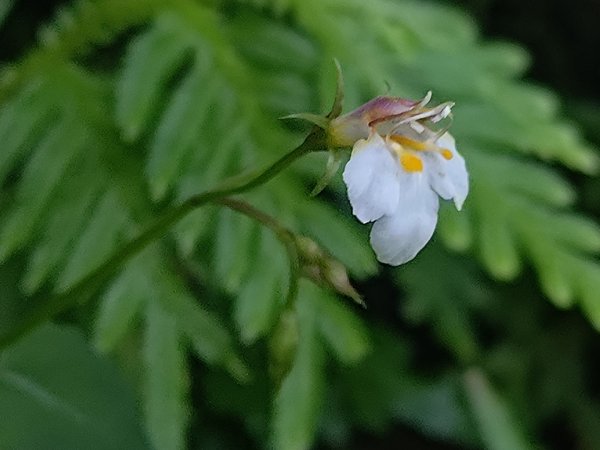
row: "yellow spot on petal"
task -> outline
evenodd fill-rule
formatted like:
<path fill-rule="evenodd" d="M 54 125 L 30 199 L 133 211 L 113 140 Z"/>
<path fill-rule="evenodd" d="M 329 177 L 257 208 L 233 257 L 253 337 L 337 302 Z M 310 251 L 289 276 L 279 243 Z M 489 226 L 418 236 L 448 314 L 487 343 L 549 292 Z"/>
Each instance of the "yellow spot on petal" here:
<path fill-rule="evenodd" d="M 400 156 L 400 162 L 404 169 L 408 172 L 423 172 L 423 163 L 421 159 L 417 156 L 409 153 L 405 153 Z"/>
<path fill-rule="evenodd" d="M 446 160 L 451 160 L 453 157 L 453 153 L 449 149 L 443 148 L 440 153 Z"/>

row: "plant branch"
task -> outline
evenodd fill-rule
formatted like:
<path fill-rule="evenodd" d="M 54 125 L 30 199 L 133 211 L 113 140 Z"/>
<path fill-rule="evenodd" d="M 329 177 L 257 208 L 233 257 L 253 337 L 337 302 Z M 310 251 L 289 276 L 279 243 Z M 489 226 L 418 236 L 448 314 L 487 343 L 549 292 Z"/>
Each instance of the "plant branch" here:
<path fill-rule="evenodd" d="M 311 152 L 325 150 L 326 146 L 325 134 L 322 130 L 315 127 L 303 142 L 297 147 L 264 169 L 247 175 L 237 176 L 226 181 L 216 188 L 191 197 L 182 203 L 168 209 L 135 238 L 118 249 L 107 259 L 102 264 L 65 290 L 47 299 L 40 299 L 33 303 L 34 307 L 24 319 L 13 327 L 0 335 L 0 349 L 9 345 L 32 329 L 78 303 L 82 303 L 88 300 L 120 267 L 152 242 L 162 236 L 174 225 L 192 211 L 211 202 L 214 202 L 227 196 L 244 192 L 266 183 L 299 158 Z"/>
<path fill-rule="evenodd" d="M 219 203 L 231 209 L 241 213 L 257 221 L 272 231 L 277 237 L 281 243 L 285 246 L 290 266 L 288 289 L 286 300 L 286 304 L 291 304 L 297 295 L 298 289 L 298 282 L 301 276 L 301 262 L 294 233 L 279 223 L 276 219 L 245 202 L 231 198 L 223 198 L 216 201 Z"/>

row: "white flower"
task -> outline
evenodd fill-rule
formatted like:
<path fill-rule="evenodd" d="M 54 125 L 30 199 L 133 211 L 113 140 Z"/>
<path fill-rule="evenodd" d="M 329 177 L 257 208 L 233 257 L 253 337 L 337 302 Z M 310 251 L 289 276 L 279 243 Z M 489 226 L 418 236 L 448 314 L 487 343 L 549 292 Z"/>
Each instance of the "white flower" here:
<path fill-rule="evenodd" d="M 334 141 L 345 143 L 354 142 L 351 158 L 346 165 L 343 176 L 354 215 L 363 223 L 374 222 L 371 232 L 371 244 L 380 262 L 396 266 L 410 261 L 429 241 L 436 227 L 439 202 L 438 196 L 446 200 L 452 200 L 459 211 L 468 193 L 468 176 L 464 159 L 457 151 L 453 137 L 444 129 L 437 132 L 431 130 L 428 125 L 437 123 L 449 115 L 452 104 L 444 104 L 434 108 L 424 108 L 430 97 L 429 93 L 423 101 L 416 102 L 380 96 L 352 112 L 333 121 L 330 133 Z"/>

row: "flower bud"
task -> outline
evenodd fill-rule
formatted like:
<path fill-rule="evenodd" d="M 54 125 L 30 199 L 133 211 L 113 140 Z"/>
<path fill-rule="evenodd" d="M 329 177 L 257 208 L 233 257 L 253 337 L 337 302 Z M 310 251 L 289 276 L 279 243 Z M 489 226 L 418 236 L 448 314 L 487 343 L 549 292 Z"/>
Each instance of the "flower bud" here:
<path fill-rule="evenodd" d="M 351 284 L 345 266 L 330 255 L 324 250 L 313 240 L 305 236 L 296 236 L 296 245 L 300 257 L 302 273 L 305 277 L 310 279 L 316 284 L 320 286 L 325 287 L 345 296 L 352 298 L 356 302 L 364 306 L 366 306 L 358 293 Z"/>

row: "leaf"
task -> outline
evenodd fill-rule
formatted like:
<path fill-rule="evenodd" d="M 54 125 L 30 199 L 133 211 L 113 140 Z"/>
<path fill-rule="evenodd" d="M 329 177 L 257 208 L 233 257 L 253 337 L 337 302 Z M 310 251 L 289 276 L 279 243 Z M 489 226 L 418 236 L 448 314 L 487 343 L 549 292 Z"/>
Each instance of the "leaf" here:
<path fill-rule="evenodd" d="M 200 358 L 211 364 L 218 364 L 229 370 L 232 375 L 240 381 L 246 381 L 249 376 L 248 369 L 236 353 L 231 336 L 225 326 L 220 323 L 218 319 L 199 305 L 197 300 L 189 295 L 176 277 L 167 270 L 163 269 L 154 275 L 159 277 L 158 289 L 156 294 L 165 311 L 169 312 L 176 322 L 178 328 L 189 340 L 193 348 Z"/>
<path fill-rule="evenodd" d="M 136 317 L 152 296 L 152 291 L 150 287 L 152 282 L 151 274 L 145 261 L 148 256 L 148 251 L 142 253 L 132 260 L 106 291 L 101 300 L 95 323 L 94 332 L 95 346 L 102 352 L 108 352 L 114 349 L 131 327 Z"/>
<path fill-rule="evenodd" d="M 204 121 L 208 113 L 210 104 L 213 100 L 214 94 L 204 61 L 196 61 L 192 68 L 178 86 L 161 119 L 154 136 L 147 165 L 147 173 L 154 199 L 162 199 L 181 171 L 182 167 L 197 141 Z"/>
<path fill-rule="evenodd" d="M 316 311 L 318 327 L 324 339 L 331 347 L 335 356 L 345 365 L 352 365 L 363 359 L 370 350 L 369 336 L 365 325 L 358 315 L 357 316 L 342 299 L 334 297 L 324 292 L 316 292 L 311 304 Z"/>
<path fill-rule="evenodd" d="M 230 292 L 234 292 L 238 290 L 243 279 L 254 263 L 256 242 L 255 237 L 258 229 L 255 223 L 243 216 L 237 214 L 228 209 L 219 211 L 217 232 L 215 246 L 215 253 L 214 257 L 216 274 L 221 278 L 223 284 Z"/>
<path fill-rule="evenodd" d="M 496 208 L 490 208 L 482 207 L 486 210 L 486 214 L 481 216 L 480 221 L 480 246 L 483 262 L 494 277 L 501 280 L 509 280 L 514 278 L 521 270 L 520 258 L 516 248 L 515 238 L 506 216 L 511 213 L 510 212 L 497 206 Z"/>
<path fill-rule="evenodd" d="M 22 153 L 29 149 L 29 147 L 36 144 L 52 116 L 51 111 L 51 105 L 52 97 L 46 84 L 39 80 L 33 80 L 24 86 L 10 102 L 4 105 L 0 114 L 0 142 L 2 142 L 3 148 L 0 154 L 0 182 L 4 182 L 6 176 L 12 168 Z"/>
<path fill-rule="evenodd" d="M 283 289 L 283 269 L 287 263 L 282 253 L 281 245 L 268 231 L 262 230 L 261 235 L 261 244 L 256 267 L 240 291 L 235 302 L 234 317 L 240 332 L 242 341 L 247 344 L 251 344 L 257 339 L 268 333 L 274 322 L 277 313 L 283 304 L 285 293 Z"/>
<path fill-rule="evenodd" d="M 181 28 L 181 24 L 175 16 L 163 15 L 158 17 L 155 24 L 145 33 L 137 37 L 129 47 L 116 89 L 116 97 L 117 101 L 115 114 L 117 122 L 123 133 L 125 140 L 136 141 L 144 131 L 149 121 L 156 108 L 156 100 L 165 89 L 166 83 L 182 63 L 187 51 L 191 46 L 191 39 Z"/>
<path fill-rule="evenodd" d="M 337 373 L 335 386 L 341 387 L 340 391 L 342 414 L 351 425 L 372 430 L 379 433 L 384 433 L 399 421 L 415 428 L 428 437 L 455 443 L 463 443 L 470 447 L 477 447 L 477 438 L 469 419 L 468 412 L 463 404 L 460 380 L 453 375 L 431 376 L 426 377 L 413 371 L 410 366 L 410 358 L 411 342 L 385 328 L 377 326 L 371 329 L 373 350 L 364 359 L 354 366 L 347 367 Z"/>
<path fill-rule="evenodd" d="M 305 284 L 301 290 L 301 296 L 298 300 L 297 309 L 300 326 L 300 335 L 296 355 L 291 370 L 283 381 L 275 399 L 273 423 L 273 446 L 278 449 L 285 450 L 300 450 L 310 448 L 313 441 L 319 414 L 323 384 L 323 355 L 317 333 L 315 312 L 309 303 L 303 297 L 309 298 L 311 289 L 310 285 Z"/>
<path fill-rule="evenodd" d="M 46 204 L 50 199 L 56 188 L 63 180 L 62 178 L 72 160 L 85 144 L 87 138 L 85 129 L 77 124 L 74 117 L 63 117 L 57 126 L 48 131 L 35 150 L 24 171 L 17 195 L 18 206 L 8 218 L 2 229 L 0 251 L 0 260 L 4 260 L 29 239 L 36 225 L 45 211 Z"/>
<path fill-rule="evenodd" d="M 439 217 L 438 231 L 446 246 L 452 250 L 459 252 L 464 252 L 472 246 L 473 235 L 472 222 L 470 215 L 470 206 L 467 204 L 464 210 L 459 212 L 452 206 L 444 203 L 440 206 Z"/>
<path fill-rule="evenodd" d="M 87 346 L 80 332 L 70 327 L 62 327 L 47 324 L 0 353 L 0 413 L 4 419 L 0 423 L 0 446 L 4 448 L 33 449 L 40 448 L 40 443 L 49 448 L 74 449 L 143 449 L 147 448 L 137 420 L 136 403 L 134 393 L 124 381 L 112 364 L 93 353 Z"/>
<path fill-rule="evenodd" d="M 374 274 L 377 270 L 377 265 L 372 251 L 366 244 L 366 236 L 358 231 L 358 226 L 347 218 L 339 215 L 328 205 L 314 199 L 298 204 L 298 210 L 299 217 L 302 222 L 302 228 L 309 236 L 314 236 L 319 243 L 346 266 L 350 272 L 358 277 L 364 277 Z"/>
<path fill-rule="evenodd" d="M 186 440 L 185 435 L 188 423 L 188 407 L 187 403 L 188 385 L 185 357 L 175 319 L 161 308 L 161 304 L 154 300 L 149 305 L 147 309 L 144 357 L 146 369 L 145 373 L 146 377 L 144 395 L 145 402 L 146 428 L 154 448 L 159 449 L 171 450 L 184 449 Z"/>
<path fill-rule="evenodd" d="M 127 211 L 123 211 L 115 193 L 109 189 L 97 206 L 89 223 L 75 245 L 74 250 L 71 254 L 68 263 L 59 278 L 58 285 L 60 289 L 66 288 L 100 265 L 116 246 L 118 240 L 123 232 L 123 228 L 128 222 Z"/>
<path fill-rule="evenodd" d="M 97 175 L 97 166 L 93 163 L 87 163 L 93 158 L 86 158 L 86 163 L 75 170 L 76 174 L 70 182 L 63 185 L 51 203 L 49 209 L 51 213 L 45 224 L 43 234 L 36 246 L 30 259 L 22 284 L 25 291 L 30 294 L 36 291 L 57 269 L 60 263 L 64 262 L 67 254 L 87 222 L 100 194 L 102 180 Z"/>
<path fill-rule="evenodd" d="M 2 25 L 6 17 L 10 12 L 14 4 L 14 0 L 4 0 L 0 5 L 0 25 Z"/>
<path fill-rule="evenodd" d="M 475 441 L 467 413 L 466 408 L 461 404 L 460 385 L 455 377 L 447 376 L 441 379 L 427 380 L 409 379 L 404 385 L 400 393 L 395 399 L 395 415 L 403 421 L 426 435 L 452 441 L 464 441 L 468 443 Z"/>
<path fill-rule="evenodd" d="M 292 28 L 256 15 L 243 15 L 233 21 L 232 34 L 243 56 L 255 62 L 257 66 L 281 72 L 284 67 L 286 72 L 307 72 L 318 61 L 318 55 L 313 42 Z M 248 36 L 252 36 L 253 40 L 248 40 Z"/>
<path fill-rule="evenodd" d="M 471 142 L 477 142 L 482 146 L 492 145 L 515 150 L 525 153 L 532 153 L 545 160 L 556 160 L 573 169 L 590 174 L 595 173 L 598 167 L 598 157 L 590 148 L 581 143 L 579 134 L 573 127 L 560 123 L 553 123 L 548 120 L 529 121 L 524 123 L 521 119 L 517 119 L 491 102 L 470 102 L 466 101 L 461 103 L 454 109 L 456 120 L 453 126 L 453 130 L 456 136 Z"/>
<path fill-rule="evenodd" d="M 464 381 L 468 399 L 478 425 L 481 436 L 487 448 L 494 450 L 522 450 L 535 448 L 520 428 L 517 420 L 511 413 L 503 398 L 494 390 L 483 373 L 478 369 L 472 369 L 465 373 Z"/>
<path fill-rule="evenodd" d="M 420 255 L 420 257 L 402 269 L 396 271 L 396 277 L 407 294 L 406 300 L 402 304 L 403 315 L 411 322 L 431 327 L 441 345 L 450 350 L 458 360 L 467 363 L 477 358 L 480 352 L 478 337 L 478 326 L 474 313 L 488 306 L 492 295 L 482 275 L 464 258 L 448 254 L 432 242 Z"/>

